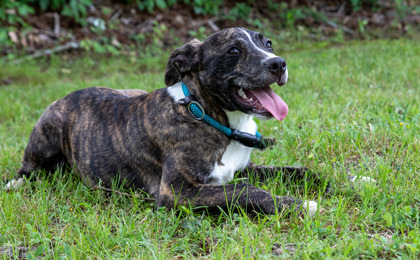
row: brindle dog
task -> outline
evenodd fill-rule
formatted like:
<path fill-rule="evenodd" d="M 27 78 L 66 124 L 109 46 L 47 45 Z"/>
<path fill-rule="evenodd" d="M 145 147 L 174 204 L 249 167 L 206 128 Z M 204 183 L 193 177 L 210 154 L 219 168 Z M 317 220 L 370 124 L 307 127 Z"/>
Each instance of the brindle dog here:
<path fill-rule="evenodd" d="M 256 135 L 257 127 L 252 117 L 282 120 L 286 117 L 288 110 L 286 103 L 272 91 L 269 85 L 275 83 L 282 86 L 287 82 L 288 73 L 286 62 L 274 54 L 271 41 L 259 33 L 240 28 L 231 28 L 215 33 L 202 42 L 194 40 L 175 50 L 168 60 L 165 78 L 167 87 L 148 93 L 137 90 L 117 90 L 97 87 L 78 90 L 51 104 L 45 111 L 32 131 L 18 176 L 29 176 L 32 172 L 42 169 L 53 170 L 56 166 L 64 163 L 69 165 L 90 185 L 95 185 L 100 181 L 108 188 L 117 176 L 127 181 L 127 188 L 141 189 L 153 195 L 157 200 L 157 207 L 173 207 L 177 204 L 189 203 L 194 206 L 205 206 L 210 210 L 225 209 L 232 205 L 237 205 L 248 211 L 254 211 L 272 214 L 278 211 L 301 211 L 306 208 L 310 215 L 315 213 L 317 204 L 313 202 L 304 203 L 294 198 L 277 196 L 249 184 L 228 184 L 238 170 L 243 177 L 250 173 L 264 178 L 267 172 L 301 180 L 308 174 L 306 168 L 257 166 L 249 161 L 252 148 L 229 137 L 214 127 L 192 116 L 187 107 L 178 101 L 186 98 L 180 82 L 185 84 L 194 99 L 203 109 L 207 115 L 226 126 L 252 135 Z"/>

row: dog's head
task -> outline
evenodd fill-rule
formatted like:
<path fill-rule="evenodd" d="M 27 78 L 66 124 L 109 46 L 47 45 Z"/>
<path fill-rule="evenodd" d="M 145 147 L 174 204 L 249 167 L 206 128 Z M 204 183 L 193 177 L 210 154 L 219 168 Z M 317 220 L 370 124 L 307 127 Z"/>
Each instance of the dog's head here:
<path fill-rule="evenodd" d="M 181 81 L 184 76 L 189 75 L 196 77 L 205 91 L 216 98 L 224 109 L 233 111 L 238 110 L 255 116 L 259 118 L 266 119 L 274 117 L 279 120 L 283 120 L 287 116 L 288 108 L 286 103 L 268 86 L 275 83 L 281 86 L 287 82 L 288 74 L 286 63 L 282 58 L 273 54 L 272 42 L 260 33 L 251 31 L 241 28 L 233 28 L 223 30 L 211 35 L 203 42 L 194 40 L 175 50 L 171 55 L 168 62 L 165 77 L 165 83 L 169 86 Z"/>

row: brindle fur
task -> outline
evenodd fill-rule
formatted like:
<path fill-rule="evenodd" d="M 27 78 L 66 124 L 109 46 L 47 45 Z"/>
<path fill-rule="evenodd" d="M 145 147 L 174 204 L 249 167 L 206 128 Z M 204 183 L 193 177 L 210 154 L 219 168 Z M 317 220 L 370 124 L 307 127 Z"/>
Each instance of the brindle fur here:
<path fill-rule="evenodd" d="M 137 90 L 117 90 L 95 87 L 76 91 L 52 103 L 45 111 L 34 127 L 24 154 L 22 166 L 18 172 L 19 176 L 29 176 L 31 172 L 42 169 L 52 170 L 58 165 L 65 163 L 73 168 L 88 185 L 95 185 L 100 179 L 104 186 L 110 187 L 112 180 L 118 176 L 127 182 L 127 188 L 143 189 L 157 198 L 157 207 L 165 206 L 170 208 L 177 204 L 189 203 L 194 206 L 207 206 L 209 210 L 225 209 L 233 205 L 237 205 L 249 211 L 256 211 L 270 214 L 287 209 L 300 211 L 302 202 L 297 199 L 273 195 L 269 192 L 248 184 L 208 185 L 209 176 L 215 163 L 221 163 L 222 156 L 230 141 L 228 137 L 212 127 L 193 118 L 185 107 L 174 101 L 165 88 L 148 93 Z M 268 84 L 270 77 L 258 63 L 262 58 L 247 49 L 247 40 L 237 27 L 216 33 L 203 42 L 194 40 L 173 52 L 169 59 L 165 76 L 165 82 L 168 87 L 182 80 L 189 88 L 191 92 L 209 115 L 225 125 L 229 125 L 228 119 L 224 110 L 238 110 L 249 112 L 246 108 L 237 107 L 228 91 L 231 84 L 250 89 Z M 305 169 L 301 168 L 290 171 L 291 168 L 257 166 L 251 163 L 243 172 L 284 171 L 291 174 L 297 170 L 299 178 L 304 178 Z M 240 45 L 247 52 L 241 57 L 227 59 L 224 54 L 232 43 Z M 265 40 L 261 34 L 248 31 L 255 38 Z"/>

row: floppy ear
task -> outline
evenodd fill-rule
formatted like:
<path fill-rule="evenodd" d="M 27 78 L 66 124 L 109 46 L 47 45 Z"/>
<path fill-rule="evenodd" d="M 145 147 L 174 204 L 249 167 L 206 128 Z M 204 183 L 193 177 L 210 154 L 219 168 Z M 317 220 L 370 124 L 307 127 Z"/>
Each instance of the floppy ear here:
<path fill-rule="evenodd" d="M 174 85 L 175 83 L 179 82 L 186 73 L 187 72 L 192 71 L 198 69 L 198 65 L 201 55 L 200 45 L 201 47 L 202 42 L 196 39 L 195 38 L 188 43 L 172 52 L 167 63 L 166 71 L 165 76 L 165 84 L 168 86 Z"/>

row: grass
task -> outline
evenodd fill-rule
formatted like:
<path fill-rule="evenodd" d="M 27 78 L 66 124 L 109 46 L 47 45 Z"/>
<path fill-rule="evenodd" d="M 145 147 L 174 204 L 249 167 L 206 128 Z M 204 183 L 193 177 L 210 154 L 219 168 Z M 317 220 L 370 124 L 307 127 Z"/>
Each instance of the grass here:
<path fill-rule="evenodd" d="M 417 41 L 402 39 L 391 41 L 356 42 L 343 46 L 314 48 L 281 54 L 288 61 L 290 80 L 286 86 L 276 90 L 289 105 L 289 116 L 281 123 L 270 121 L 258 122 L 262 134 L 276 137 L 278 142 L 274 149 L 253 153 L 253 162 L 274 165 L 304 165 L 322 174 L 332 181 L 337 191 L 333 196 L 323 196 L 322 191 L 309 185 L 286 185 L 280 182 L 278 175 L 263 183 L 251 179 L 254 184 L 275 194 L 314 200 L 325 210 L 312 218 L 286 218 L 280 215 L 254 217 L 226 212 L 218 216 L 210 216 L 185 207 L 173 211 L 155 210 L 154 203 L 143 199 L 143 195 L 131 197 L 92 189 L 82 184 L 76 174 L 69 171 L 57 171 L 50 178 L 43 174 L 41 180 L 24 186 L 22 190 L 10 192 L 0 190 L 0 251 L 12 247 L 16 257 L 23 248 L 28 250 L 26 257 L 65 258 L 110 258 L 175 259 L 210 258 L 220 259 L 245 258 L 293 258 L 300 259 L 391 258 L 418 259 L 420 254 L 420 47 Z M 138 88 L 150 90 L 164 86 L 163 79 L 166 54 L 140 60 L 118 59 L 71 58 L 55 59 L 18 65 L 4 64 L 0 73 L 0 82 L 7 78 L 13 84 L 0 86 L 0 174 L 2 181 L 13 177 L 20 165 L 20 161 L 32 127 L 48 104 L 74 90 L 99 85 L 115 88 Z M 347 175 L 361 175 L 375 178 L 378 183 L 353 185 L 347 182 Z"/>

